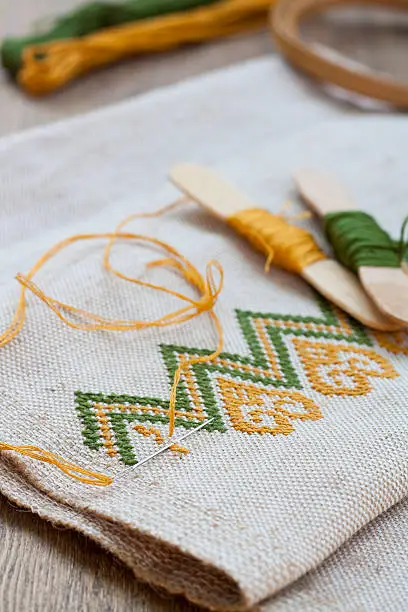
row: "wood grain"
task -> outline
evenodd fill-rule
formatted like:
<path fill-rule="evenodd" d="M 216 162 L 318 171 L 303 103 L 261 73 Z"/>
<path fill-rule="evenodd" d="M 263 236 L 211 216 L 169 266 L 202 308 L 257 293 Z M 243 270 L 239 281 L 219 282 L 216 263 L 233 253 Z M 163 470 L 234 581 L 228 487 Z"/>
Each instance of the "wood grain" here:
<path fill-rule="evenodd" d="M 104 612 L 129 612 L 144 610 L 155 610 L 159 612 L 193 612 L 198 610 L 181 599 L 177 599 L 138 583 L 130 571 L 115 558 L 101 550 L 97 545 L 73 531 L 54 528 L 31 513 L 15 507 L 2 497 L 0 503 L 0 539 L 2 544 L 0 548 L 0 608 L 2 612 L 46 612 L 59 612 L 80 610 Z"/>
<path fill-rule="evenodd" d="M 58 530 L 30 513 L 15 509 L 0 495 L 0 611 L 5 612 L 66 612 L 74 610 L 112 612 L 156 610 L 160 612 L 194 612 L 195 608 L 182 601 L 166 597 L 137 583 L 130 572 L 112 557 L 85 538 L 68 530 Z M 11 84 L 4 73 L 0 73 L 0 136 L 81 113 L 213 69 L 251 58 L 273 53 L 269 35 L 266 31 L 252 36 L 241 36 L 207 45 L 124 63 L 113 69 L 102 70 L 79 81 L 56 95 L 38 100 L 30 100 Z M 318 19 L 305 27 L 307 36 L 323 44 L 332 45 L 361 61 L 368 61 L 372 67 L 393 70 L 401 78 L 408 78 L 406 25 L 399 23 L 384 31 L 379 20 L 369 26 L 354 19 L 337 22 L 329 19 L 325 23 Z M 0 0 L 0 36 L 26 33 L 36 20 L 61 13 L 84 0 Z"/>

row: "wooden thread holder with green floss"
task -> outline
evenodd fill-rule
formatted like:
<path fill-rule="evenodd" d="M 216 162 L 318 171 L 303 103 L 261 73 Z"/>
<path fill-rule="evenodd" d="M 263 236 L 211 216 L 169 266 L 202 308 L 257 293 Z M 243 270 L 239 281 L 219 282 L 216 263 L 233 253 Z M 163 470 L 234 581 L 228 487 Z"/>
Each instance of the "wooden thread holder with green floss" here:
<path fill-rule="evenodd" d="M 356 206 L 341 184 L 332 177 L 319 171 L 310 169 L 303 169 L 295 172 L 294 179 L 300 194 L 314 212 L 323 217 L 327 235 L 339 260 L 357 274 L 363 286 L 380 311 L 386 316 L 397 322 L 402 326 L 408 326 L 408 276 L 403 268 L 405 247 L 403 234 L 399 242 L 395 242 L 376 222 L 370 215 L 357 210 Z"/>
<path fill-rule="evenodd" d="M 394 331 L 401 328 L 400 324 L 382 315 L 363 289 L 355 275 L 336 261 L 328 258 L 319 248 L 309 232 L 288 222 L 282 215 L 274 215 L 257 206 L 236 189 L 224 181 L 211 169 L 192 164 L 183 164 L 173 167 L 170 173 L 170 179 L 182 192 L 233 227 L 258 249 L 267 255 L 267 268 L 270 263 L 291 272 L 297 273 L 326 298 L 368 327 L 383 331 Z"/>

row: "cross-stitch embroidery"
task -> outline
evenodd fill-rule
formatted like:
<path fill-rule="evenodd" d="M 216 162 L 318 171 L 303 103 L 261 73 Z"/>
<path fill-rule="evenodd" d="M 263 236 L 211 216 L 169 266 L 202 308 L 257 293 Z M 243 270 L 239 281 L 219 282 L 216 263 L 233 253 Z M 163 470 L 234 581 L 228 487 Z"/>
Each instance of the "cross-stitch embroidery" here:
<path fill-rule="evenodd" d="M 288 348 L 290 342 L 295 350 L 305 374 L 312 388 L 323 395 L 350 396 L 368 394 L 372 389 L 371 378 L 394 378 L 398 375 L 389 361 L 373 349 L 373 341 L 362 326 L 318 297 L 321 317 L 268 314 L 237 310 L 236 316 L 249 350 L 249 356 L 224 353 L 212 362 L 192 365 L 184 376 L 177 393 L 176 426 L 186 428 L 195 427 L 208 418 L 214 418 L 207 430 L 224 432 L 229 427 L 248 434 L 289 434 L 294 430 L 296 420 L 319 420 L 322 416 L 321 410 L 312 400 L 301 393 L 302 386 Z M 168 401 L 163 399 L 125 395 L 78 392 L 76 396 L 77 411 L 84 425 L 83 432 L 85 443 L 91 450 L 103 448 L 111 456 L 117 456 L 125 463 L 131 465 L 137 462 L 133 444 L 129 432 L 131 428 L 144 436 L 153 436 L 159 444 L 162 436 L 153 424 L 168 424 Z M 209 350 L 162 344 L 161 349 L 171 383 L 180 359 L 184 356 L 207 355 Z M 394 335 L 388 337 L 377 335 L 378 343 L 390 350 L 402 350 L 403 339 Z"/>

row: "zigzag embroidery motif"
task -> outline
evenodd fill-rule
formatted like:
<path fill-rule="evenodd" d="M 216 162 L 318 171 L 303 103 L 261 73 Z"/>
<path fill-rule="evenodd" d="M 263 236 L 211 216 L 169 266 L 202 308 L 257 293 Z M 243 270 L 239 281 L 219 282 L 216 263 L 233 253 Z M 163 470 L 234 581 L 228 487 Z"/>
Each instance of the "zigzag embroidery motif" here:
<path fill-rule="evenodd" d="M 314 390 L 324 395 L 350 396 L 368 394 L 372 389 L 371 377 L 394 378 L 398 375 L 390 362 L 372 348 L 374 343 L 362 326 L 318 297 L 321 317 L 307 317 L 260 313 L 237 310 L 236 315 L 240 328 L 249 350 L 249 356 L 225 353 L 211 363 L 192 365 L 179 385 L 177 396 L 176 426 L 187 428 L 195 427 L 208 418 L 215 418 L 206 430 L 225 432 L 228 426 L 248 434 L 290 434 L 294 429 L 294 420 L 319 420 L 322 416 L 319 406 L 300 392 L 302 386 L 288 349 L 289 342 L 296 351 L 305 374 Z M 83 433 L 85 444 L 92 449 L 102 449 L 111 456 L 116 456 L 126 464 L 133 466 L 137 461 L 130 433 L 131 429 L 140 433 L 140 424 L 168 424 L 168 401 L 163 399 L 114 394 L 86 393 L 78 391 L 76 395 L 77 412 L 84 426 Z M 171 385 L 175 371 L 182 356 L 209 355 L 212 351 L 173 345 L 162 345 L 161 350 Z M 377 338 L 384 348 L 397 347 L 400 352 L 404 339 L 392 335 Z M 145 427 L 142 432 L 145 436 L 157 430 Z"/>

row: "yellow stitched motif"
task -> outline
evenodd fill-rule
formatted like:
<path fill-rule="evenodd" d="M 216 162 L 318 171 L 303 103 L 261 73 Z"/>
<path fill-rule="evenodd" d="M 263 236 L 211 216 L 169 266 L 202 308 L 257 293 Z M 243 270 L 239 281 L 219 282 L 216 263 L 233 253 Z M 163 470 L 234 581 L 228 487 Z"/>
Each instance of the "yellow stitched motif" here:
<path fill-rule="evenodd" d="M 373 389 L 369 377 L 388 378 L 394 378 L 399 376 L 390 362 L 374 350 L 346 345 L 311 341 L 305 339 L 295 338 L 293 341 L 312 386 L 316 391 L 326 395 L 341 395 L 350 396 L 367 394 Z"/>
<path fill-rule="evenodd" d="M 192 428 L 210 419 L 205 431 L 227 432 L 228 426 L 243 434 L 287 435 L 294 431 L 297 421 L 315 421 L 323 417 L 319 407 L 303 394 L 308 385 L 323 396 L 355 396 L 368 394 L 373 388 L 373 379 L 394 379 L 398 375 L 392 364 L 374 348 L 373 339 L 361 326 L 341 312 L 324 302 L 320 305 L 323 316 L 280 315 L 237 310 L 235 314 L 247 347 L 243 354 L 224 352 L 206 363 L 206 357 L 211 353 L 205 349 L 165 345 L 159 347 L 171 381 L 181 361 L 189 364 L 183 371 L 178 385 L 175 418 L 175 427 Z M 100 449 L 130 465 L 137 462 L 131 431 L 135 431 L 144 436 L 152 436 L 160 444 L 162 437 L 155 425 L 168 423 L 168 399 L 122 394 L 85 393 L 78 391 L 76 395 L 77 411 L 84 425 L 83 434 L 87 445 L 94 450 Z M 408 334 L 401 332 L 397 334 L 375 334 L 379 344 L 394 353 L 401 354 L 408 350 Z"/>
<path fill-rule="evenodd" d="M 252 319 L 254 326 L 268 364 L 268 368 L 262 368 L 229 360 L 224 357 L 218 357 L 212 362 L 216 365 L 220 365 L 235 372 L 240 370 L 258 376 L 262 376 L 279 380 L 283 378 L 282 371 L 276 353 L 275 349 L 272 345 L 267 331 L 268 327 L 271 327 L 290 331 L 326 333 L 331 334 L 343 334 L 350 337 L 353 333 L 346 315 L 342 312 L 336 309 L 337 321 L 336 325 L 331 324 L 303 322 L 297 322 L 293 320 L 271 320 L 261 317 Z M 193 402 L 195 412 L 203 412 L 202 401 L 190 368 L 185 371 L 184 378 L 191 398 Z M 183 353 L 178 355 L 179 360 L 183 357 Z"/>
<path fill-rule="evenodd" d="M 291 320 L 276 320 L 272 321 L 267 319 L 255 319 L 255 324 L 259 321 L 265 325 L 273 325 L 274 327 L 291 330 L 324 332 L 334 334 L 343 334 L 351 336 L 353 332 L 347 320 L 346 316 L 343 312 L 336 309 L 336 313 L 338 320 L 338 325 L 330 325 L 322 323 L 298 322 Z"/>
<path fill-rule="evenodd" d="M 152 427 L 154 426 L 147 427 L 141 424 L 136 424 L 133 428 L 139 433 L 146 437 L 153 436 L 157 444 L 160 445 L 164 443 L 165 439 L 161 433 L 159 429 Z M 188 449 L 177 444 L 173 444 L 170 448 L 172 452 L 181 454 L 185 455 L 190 452 Z"/>
<path fill-rule="evenodd" d="M 156 415 L 163 415 L 163 417 L 167 415 L 166 409 L 162 408 L 139 405 L 130 406 L 126 404 L 95 404 L 95 406 L 98 410 L 97 415 L 102 413 L 98 411 L 102 411 L 106 414 L 113 410 L 119 410 L 123 412 L 138 413 Z M 176 417 L 185 417 L 189 419 L 205 420 L 205 415 L 201 416 L 195 412 L 176 411 Z M 104 423 L 106 423 L 105 419 Z"/>
<path fill-rule="evenodd" d="M 164 438 L 161 433 L 159 429 L 152 427 L 154 426 L 147 427 L 141 424 L 137 424 L 133 426 L 134 430 L 146 437 L 150 437 L 150 436 L 154 437 L 155 440 L 158 445 L 160 445 L 164 442 Z"/>
<path fill-rule="evenodd" d="M 290 421 L 297 419 L 302 421 L 309 420 L 315 421 L 322 418 L 322 413 L 316 404 L 299 392 L 292 391 L 262 388 L 252 383 L 236 381 L 223 377 L 218 377 L 217 382 L 226 411 L 230 418 L 232 426 L 238 431 L 250 434 L 257 433 L 257 434 L 288 435 L 295 429 Z"/>
<path fill-rule="evenodd" d="M 118 451 L 115 447 L 110 427 L 109 420 L 103 407 L 99 406 L 96 406 L 96 416 L 102 436 L 103 440 L 103 444 L 106 449 L 106 453 L 112 457 L 116 455 Z"/>
<path fill-rule="evenodd" d="M 397 355 L 408 355 L 408 331 L 400 331 L 392 333 L 385 333 L 377 332 L 374 334 L 380 346 L 384 348 L 390 352 Z"/>
<path fill-rule="evenodd" d="M 272 376 L 279 380 L 283 378 L 282 373 L 278 365 L 278 361 L 276 355 L 274 351 L 267 333 L 267 327 L 265 321 L 261 319 L 256 319 L 254 323 L 258 336 L 264 348 L 264 351 L 270 365 L 270 369 Z"/>
<path fill-rule="evenodd" d="M 254 326 L 257 332 L 258 338 L 262 347 L 269 366 L 267 369 L 233 362 L 219 357 L 214 360 L 214 364 L 219 364 L 232 369 L 235 371 L 240 370 L 254 374 L 277 379 L 278 380 L 282 379 L 282 372 L 274 349 L 270 341 L 267 331 L 267 327 L 270 326 L 280 329 L 317 332 L 323 333 L 352 335 L 352 331 L 346 317 L 343 312 L 335 310 L 338 317 L 338 325 L 329 325 L 321 323 L 300 323 L 290 320 L 270 320 L 263 318 L 254 318 Z"/>
<path fill-rule="evenodd" d="M 184 378 L 188 392 L 191 398 L 194 409 L 194 414 L 196 418 L 202 419 L 206 419 L 204 412 L 202 402 L 191 367 L 186 369 L 184 373 Z M 182 355 L 179 355 L 179 361 L 182 357 Z"/>

